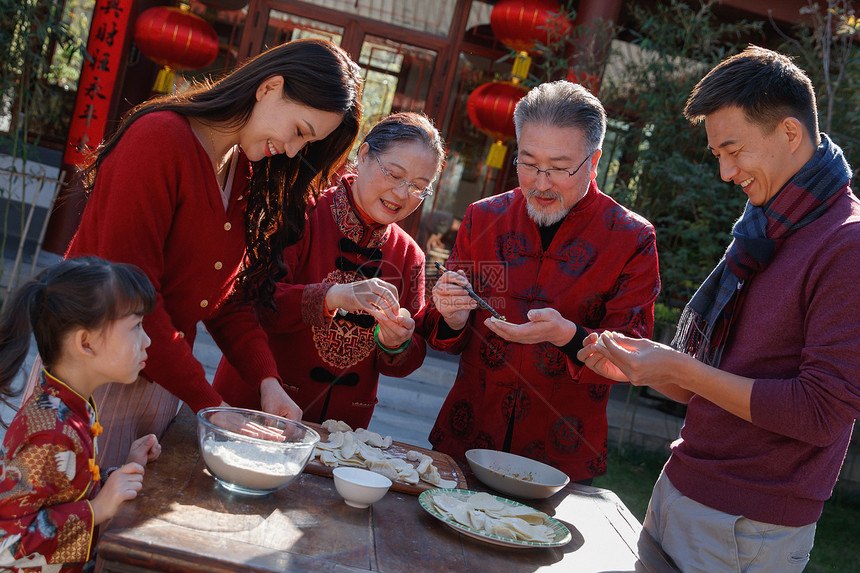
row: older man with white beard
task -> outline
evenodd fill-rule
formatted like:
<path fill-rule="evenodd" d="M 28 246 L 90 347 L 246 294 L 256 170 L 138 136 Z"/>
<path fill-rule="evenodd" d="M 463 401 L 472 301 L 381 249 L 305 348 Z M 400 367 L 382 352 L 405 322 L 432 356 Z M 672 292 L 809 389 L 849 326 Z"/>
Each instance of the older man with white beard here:
<path fill-rule="evenodd" d="M 520 188 L 471 204 L 466 213 L 444 273 L 433 289 L 433 299 L 424 316 L 427 342 L 436 349 L 461 354 L 458 376 L 440 412 L 429 439 L 436 449 L 460 458 L 471 448 L 490 448 L 523 455 L 557 467 L 582 484 L 606 472 L 606 403 L 610 381 L 585 368 L 575 356 L 587 334 L 611 330 L 649 338 L 653 327 L 653 305 L 660 287 L 654 226 L 598 190 L 595 180 L 607 119 L 600 101 L 580 85 L 561 81 L 536 86 L 518 103 L 514 115 L 519 153 L 515 160 Z M 469 286 L 507 320 L 495 319 L 466 292 Z"/>

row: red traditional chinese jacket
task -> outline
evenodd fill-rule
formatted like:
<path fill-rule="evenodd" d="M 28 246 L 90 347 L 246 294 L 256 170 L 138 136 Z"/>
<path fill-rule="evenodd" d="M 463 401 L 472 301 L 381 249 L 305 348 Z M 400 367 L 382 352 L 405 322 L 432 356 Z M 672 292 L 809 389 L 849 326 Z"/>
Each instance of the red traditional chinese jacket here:
<path fill-rule="evenodd" d="M 375 406 L 379 374 L 403 378 L 420 366 L 427 351 L 423 336 L 416 333 L 407 349 L 399 354 L 386 354 L 376 346 L 373 335 L 374 318 L 364 313 L 328 316 L 324 305 L 325 295 L 331 286 L 377 277 L 398 287 L 400 306 L 416 315 L 424 303 L 424 254 L 412 238 L 396 224 L 384 226 L 370 225 L 361 218 L 351 200 L 350 184 L 355 176 L 347 175 L 339 186 L 326 191 L 310 211 L 302 240 L 283 251 L 289 275 L 276 286 L 275 297 L 277 312 L 261 311 L 260 318 L 287 392 L 303 410 L 303 419 L 316 422 L 332 419 L 343 420 L 355 428 L 368 426 Z M 226 360 L 222 359 L 213 382 L 214 389 L 231 405 L 259 409 L 260 400 L 258 391 L 246 383 Z"/>
<path fill-rule="evenodd" d="M 660 287 L 654 226 L 602 193 L 593 181 L 586 195 L 570 210 L 547 249 L 543 251 L 539 229 L 527 214 L 526 202 L 519 188 L 475 203 L 468 208 L 446 268 L 465 271 L 477 293 L 512 323 L 527 323 L 526 313 L 531 309 L 552 308 L 590 332 L 612 330 L 638 337 L 650 337 L 653 327 L 653 305 Z M 558 467 L 576 482 L 606 473 L 607 438 L 606 406 L 610 381 L 602 378 L 549 343 L 530 345 L 507 342 L 482 324 L 491 315 L 480 309 L 473 312 L 466 327 L 456 338 L 439 338 L 440 313 L 430 304 L 424 323 L 430 345 L 437 349 L 462 354 L 456 380 L 440 412 L 429 439 L 436 449 L 460 458 L 471 448 L 501 449 L 507 438 L 512 452 Z"/>
<path fill-rule="evenodd" d="M 40 385 L 15 416 L 7 431 L 3 444 L 0 474 L 0 567 L 18 571 L 78 572 L 94 565 L 92 552 L 97 535 L 90 503 L 100 488 L 98 469 L 94 464 L 95 437 L 100 431 L 94 404 L 43 370 L 43 377 Z"/>

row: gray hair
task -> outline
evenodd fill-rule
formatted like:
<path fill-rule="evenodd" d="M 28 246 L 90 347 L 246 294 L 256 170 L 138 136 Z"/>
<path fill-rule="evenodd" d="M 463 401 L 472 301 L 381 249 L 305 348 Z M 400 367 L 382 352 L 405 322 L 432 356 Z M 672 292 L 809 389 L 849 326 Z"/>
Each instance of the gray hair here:
<path fill-rule="evenodd" d="M 371 151 L 378 154 L 383 153 L 394 144 L 413 141 L 422 143 L 436 155 L 436 171 L 434 175 L 438 176 L 443 166 L 445 155 L 445 142 L 430 119 L 423 114 L 412 112 L 400 112 L 388 116 L 379 121 L 364 138 L 363 143 L 366 143 Z"/>
<path fill-rule="evenodd" d="M 606 114 L 601 102 L 581 85 L 562 80 L 542 84 L 531 89 L 516 105 L 513 116 L 518 141 L 524 124 L 533 123 L 562 128 L 576 128 L 583 131 L 590 152 L 601 148 L 606 130 Z"/>

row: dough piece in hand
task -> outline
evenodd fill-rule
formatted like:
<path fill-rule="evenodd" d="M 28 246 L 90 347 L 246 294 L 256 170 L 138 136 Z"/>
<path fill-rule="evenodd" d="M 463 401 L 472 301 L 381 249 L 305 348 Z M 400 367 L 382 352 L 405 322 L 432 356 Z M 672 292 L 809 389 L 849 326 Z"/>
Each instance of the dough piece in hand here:
<path fill-rule="evenodd" d="M 401 306 L 398 312 L 398 315 L 405 318 L 411 318 L 411 314 L 409 310 Z"/>
<path fill-rule="evenodd" d="M 493 317 L 490 318 L 491 321 L 500 323 L 505 324 L 511 326 L 518 326 L 518 325 L 508 321 L 507 321 L 504 316 L 502 319 L 497 318 L 493 316 Z"/>
<path fill-rule="evenodd" d="M 608 331 L 607 331 L 603 331 L 605 332 L 601 333 L 597 341 L 597 343 L 605 348 L 607 348 L 606 342 L 606 339 L 612 339 L 611 333 L 610 335 Z"/>

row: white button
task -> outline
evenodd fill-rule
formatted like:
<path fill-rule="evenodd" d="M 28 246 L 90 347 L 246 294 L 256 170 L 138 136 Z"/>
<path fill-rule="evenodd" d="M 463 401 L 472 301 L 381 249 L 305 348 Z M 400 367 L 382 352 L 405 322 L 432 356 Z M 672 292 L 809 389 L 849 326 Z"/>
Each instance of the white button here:
<path fill-rule="evenodd" d="M 185 333 L 181 331 L 178 331 L 178 336 L 179 338 L 183 338 L 185 337 Z"/>

